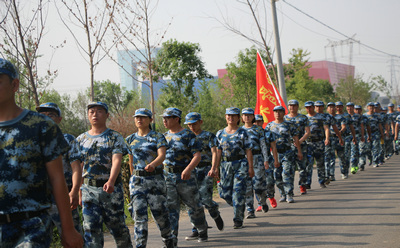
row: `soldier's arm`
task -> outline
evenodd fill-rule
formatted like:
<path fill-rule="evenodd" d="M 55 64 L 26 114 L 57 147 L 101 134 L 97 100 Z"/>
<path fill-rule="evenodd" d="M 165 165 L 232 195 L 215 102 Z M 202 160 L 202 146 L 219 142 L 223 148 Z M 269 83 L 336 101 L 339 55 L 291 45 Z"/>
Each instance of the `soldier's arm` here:
<path fill-rule="evenodd" d="M 82 169 L 81 165 L 80 160 L 76 160 L 71 163 L 72 175 L 72 187 L 70 192 L 69 193 L 71 209 L 75 209 L 78 206 L 79 202 L 79 190 L 81 185 L 82 177 Z"/>
<path fill-rule="evenodd" d="M 333 125 L 332 126 L 332 127 L 335 133 L 339 138 L 340 139 L 342 139 L 341 134 L 336 124 L 335 124 Z"/>
<path fill-rule="evenodd" d="M 395 142 L 398 138 L 399 127 L 399 123 L 396 123 L 395 127 L 394 131 L 395 129 L 395 133 L 394 136 L 395 134 L 394 138 Z"/>
<path fill-rule="evenodd" d="M 46 163 L 46 168 L 49 180 L 52 187 L 53 194 L 58 210 L 61 222 L 61 227 L 62 233 L 61 237 L 63 245 L 66 247 L 83 247 L 83 240 L 81 235 L 75 230 L 72 218 L 70 207 L 70 203 L 68 197 L 68 190 L 66 185 L 65 178 L 63 173 L 62 160 L 61 155 L 59 157 L 51 161 Z"/>
<path fill-rule="evenodd" d="M 190 162 L 186 167 L 184 171 L 182 172 L 181 177 L 182 180 L 186 180 L 190 179 L 190 176 L 193 169 L 198 165 L 201 160 L 201 152 L 199 151 L 195 153 L 194 152 L 192 160 Z"/>
<path fill-rule="evenodd" d="M 365 134 L 364 129 L 365 131 L 364 125 L 361 121 L 360 128 L 361 126 L 361 141 L 364 142 L 365 142 Z"/>
<path fill-rule="evenodd" d="M 301 146 L 299 142 L 298 136 L 296 135 L 297 136 L 293 136 L 293 139 L 298 152 L 298 154 L 297 155 L 299 160 L 302 160 L 303 155 L 302 153 Z"/>
<path fill-rule="evenodd" d="M 310 127 L 308 126 L 306 127 L 305 128 L 305 134 L 299 139 L 299 143 L 301 144 L 305 141 L 307 140 L 307 139 L 310 135 Z"/>
<path fill-rule="evenodd" d="M 249 167 L 249 176 L 250 178 L 254 177 L 254 173 L 253 160 L 253 155 L 251 149 L 247 149 L 246 152 L 246 156 L 248 161 Z"/>
<path fill-rule="evenodd" d="M 116 153 L 112 155 L 112 165 L 110 173 L 110 176 L 107 182 L 104 184 L 103 189 L 104 191 L 108 193 L 112 193 L 114 190 L 115 182 L 117 179 L 120 172 L 122 160 L 122 154 L 120 153 Z"/>
<path fill-rule="evenodd" d="M 324 125 L 323 128 L 324 126 L 325 136 L 325 145 L 329 145 L 330 141 L 329 142 L 330 135 L 330 131 L 328 125 Z"/>
<path fill-rule="evenodd" d="M 276 146 L 276 141 L 272 141 L 274 142 L 271 142 L 271 147 L 273 155 L 274 160 L 274 164 L 275 168 L 278 168 L 280 166 L 278 154 Z"/>
<path fill-rule="evenodd" d="M 349 124 L 350 130 L 353 137 L 353 141 L 357 140 L 356 139 L 356 135 L 355 130 L 353 124 Z"/>
<path fill-rule="evenodd" d="M 129 154 L 128 155 L 129 158 L 128 163 L 129 163 L 130 175 L 134 174 L 133 173 L 133 155 Z"/>
<path fill-rule="evenodd" d="M 145 167 L 145 170 L 149 172 L 153 172 L 155 169 L 157 167 L 161 165 L 165 159 L 166 155 L 166 147 L 164 146 L 162 146 L 157 149 L 157 157 Z"/>
<path fill-rule="evenodd" d="M 217 148 L 216 150 L 215 161 L 213 157 L 212 167 L 210 171 L 208 172 L 208 176 L 213 177 L 218 179 L 219 177 L 219 169 L 220 163 L 222 152 L 222 150 Z"/>

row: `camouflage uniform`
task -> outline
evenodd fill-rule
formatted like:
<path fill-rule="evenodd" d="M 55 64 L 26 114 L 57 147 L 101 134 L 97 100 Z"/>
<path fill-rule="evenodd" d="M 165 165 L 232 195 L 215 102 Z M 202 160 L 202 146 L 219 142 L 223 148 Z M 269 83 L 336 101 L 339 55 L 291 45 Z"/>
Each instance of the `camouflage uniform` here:
<path fill-rule="evenodd" d="M 358 167 L 362 170 L 364 170 L 366 162 L 366 158 L 369 152 L 370 155 L 370 142 L 368 141 L 367 126 L 369 126 L 369 122 L 367 117 L 363 114 L 362 117 L 362 122 L 364 126 L 364 137 L 365 141 L 364 142 L 360 141 L 359 148 L 359 163 Z"/>
<path fill-rule="evenodd" d="M 299 186 L 305 186 L 307 183 L 307 175 L 306 171 L 307 161 L 307 156 L 308 150 L 306 141 L 301 144 L 302 155 L 303 153 L 303 158 L 302 160 L 298 160 L 297 156 L 295 156 L 295 162 L 298 168 L 299 172 Z M 299 139 L 304 136 L 305 132 L 305 128 L 310 126 L 309 123 L 308 117 L 302 114 L 296 114 L 298 115 L 294 117 L 290 117 L 289 115 L 285 115 L 284 120 L 290 122 L 296 126 L 298 130 L 298 135 Z M 292 143 L 291 147 L 295 155 L 297 153 L 297 149 Z"/>
<path fill-rule="evenodd" d="M 270 149 L 271 145 L 270 144 L 275 141 L 276 141 L 277 137 L 271 132 L 267 130 L 264 130 L 265 132 L 266 149 L 268 153 L 268 159 L 269 167 L 266 171 L 265 169 L 266 185 L 266 197 L 271 199 L 274 198 L 275 192 L 275 185 L 274 172 L 276 168 L 274 166 L 274 158 L 270 153 Z"/>
<path fill-rule="evenodd" d="M 265 137 L 265 133 L 263 128 L 254 124 L 251 128 L 247 128 L 243 126 L 243 129 L 247 131 L 250 141 L 252 144 L 253 161 L 254 171 L 254 177 L 252 178 L 249 177 L 247 180 L 246 204 L 248 212 L 254 213 L 254 192 L 260 205 L 266 206 L 267 191 L 266 193 L 266 171 L 264 166 L 264 162 L 268 162 L 269 157 L 267 153 L 266 142 Z"/>
<path fill-rule="evenodd" d="M 233 206 L 234 212 L 234 216 L 233 221 L 236 223 L 243 223 L 245 207 L 246 186 L 247 176 L 248 178 L 249 165 L 245 155 L 246 155 L 246 151 L 252 148 L 250 140 L 245 129 L 240 126 L 235 133 L 229 134 L 223 129 L 218 131 L 216 135 L 219 143 L 218 149 L 223 151 L 221 156 L 222 160 L 220 168 L 220 181 L 218 184 L 220 197 L 226 201 L 229 205 Z"/>
<path fill-rule="evenodd" d="M 0 247 L 48 247 L 52 238 L 51 219 L 46 210 L 51 207 L 51 191 L 46 167 L 46 163 L 52 161 L 57 158 L 62 154 L 68 151 L 68 146 L 60 130 L 54 122 L 49 118 L 38 113 L 27 110 L 25 110 L 15 119 L 0 123 L 0 228 Z M 28 213 L 29 218 L 19 218 L 14 214 L 23 213 Z M 5 216 L 9 215 L 9 221 Z"/>
<path fill-rule="evenodd" d="M 212 157 L 211 148 L 216 147 L 218 142 L 216 136 L 212 133 L 207 131 L 203 131 L 198 135 L 196 136 L 198 140 L 202 145 L 201 157 L 201 161 L 196 167 L 193 172 L 195 173 L 197 183 L 199 191 L 201 202 L 209 212 L 210 216 L 214 219 L 220 216 L 219 205 L 212 199 L 213 195 L 213 185 L 214 181 L 213 178 L 208 176 L 208 172 L 211 170 L 212 162 Z M 196 231 L 196 228 L 193 228 L 193 231 Z"/>
<path fill-rule="evenodd" d="M 307 115 L 310 125 L 310 135 L 308 139 L 307 138 L 308 151 L 307 178 L 307 185 L 311 185 L 314 158 L 316 161 L 318 177 L 319 184 L 324 184 L 326 179 L 325 175 L 324 154 L 325 146 L 324 142 L 325 136 L 324 126 L 329 124 L 324 114 L 317 113 L 313 116 Z"/>
<path fill-rule="evenodd" d="M 276 145 L 278 154 L 278 158 L 281 166 L 275 169 L 275 173 L 274 173 L 276 184 L 279 190 L 282 197 L 293 197 L 294 181 L 295 168 L 294 157 L 294 152 L 291 147 L 291 145 L 293 142 L 293 137 L 298 135 L 298 130 L 296 126 L 290 122 L 284 121 L 281 123 L 276 123 L 273 121 L 268 123 L 264 130 L 274 133 L 273 134 L 277 137 L 276 141 Z"/>
<path fill-rule="evenodd" d="M 376 165 L 379 165 L 380 161 L 381 148 L 381 144 L 380 139 L 381 141 L 381 135 L 379 129 L 379 125 L 380 121 L 379 120 L 379 116 L 375 113 L 371 115 L 365 112 L 364 117 L 365 115 L 368 119 L 369 124 L 371 129 L 371 136 L 372 134 L 371 141 L 371 150 L 373 163 Z"/>
<path fill-rule="evenodd" d="M 177 133 L 166 132 L 164 135 L 168 143 L 168 148 L 166 152 L 166 157 L 163 163 L 164 165 L 164 173 L 167 189 L 167 200 L 171 225 L 173 234 L 178 238 L 180 207 L 181 201 L 189 207 L 189 215 L 192 225 L 196 227 L 200 233 L 207 233 L 207 224 L 197 185 L 195 173 L 191 173 L 189 180 L 184 180 L 180 177 L 182 172 L 192 160 L 194 154 L 201 151 L 201 142 L 197 139 L 195 134 L 186 129 L 184 129 Z"/>
<path fill-rule="evenodd" d="M 355 112 L 352 116 L 351 114 L 352 122 L 355 131 L 356 137 L 356 143 L 355 145 L 352 141 L 351 144 L 351 159 L 350 157 L 351 165 L 351 169 L 352 173 L 353 173 L 357 172 L 358 168 L 359 160 L 359 155 L 361 136 L 361 132 L 362 116 L 356 113 Z"/>
<path fill-rule="evenodd" d="M 129 188 L 130 186 L 130 195 L 132 208 L 131 212 L 135 222 L 135 226 L 134 230 L 135 234 L 136 247 L 146 247 L 148 235 L 148 206 L 152 215 L 161 233 L 162 238 L 165 243 L 174 238 L 172 234 L 167 205 L 166 186 L 163 174 L 162 165 L 158 166 L 153 172 L 148 172 L 144 170 L 146 166 L 154 160 L 158 155 L 158 149 L 162 147 L 167 147 L 167 143 L 164 136 L 157 132 L 151 130 L 146 136 L 139 136 L 136 132 L 126 138 L 129 147 L 133 158 L 132 163 L 134 170 L 130 179 Z"/>
<path fill-rule="evenodd" d="M 344 114 L 339 114 L 344 118 L 345 118 L 347 123 L 346 128 L 346 129 L 342 134 L 343 139 L 345 144 L 344 146 L 345 162 L 346 162 L 345 165 L 343 172 L 344 175 L 348 175 L 350 166 L 351 156 L 351 149 L 353 137 L 351 132 L 350 125 L 353 125 L 351 116 L 347 113 L 342 113 Z"/>
<path fill-rule="evenodd" d="M 76 140 L 74 136 L 70 134 L 64 134 L 64 138 L 69 145 L 69 151 L 63 155 L 62 159 L 63 165 L 63 169 L 66 182 L 69 192 L 70 192 L 73 185 L 72 180 L 72 172 L 71 163 L 78 160 L 80 163 L 81 159 L 81 154 L 79 149 L 79 145 Z M 53 201 L 53 204 L 49 211 L 50 217 L 51 215 L 52 222 L 57 228 L 60 235 L 61 235 L 61 223 L 57 207 Z M 72 210 L 72 215 L 75 228 L 82 235 L 82 228 L 78 208 Z"/>
<path fill-rule="evenodd" d="M 397 116 L 398 115 L 394 112 L 392 113 L 388 113 L 386 114 L 387 118 L 387 123 L 389 127 L 389 138 L 385 140 L 385 153 L 387 158 L 391 158 L 393 156 L 394 150 L 394 146 L 393 142 L 394 140 L 394 131 L 396 130 L 392 130 L 392 123 L 394 123 Z"/>
<path fill-rule="evenodd" d="M 129 230 L 125 224 L 123 188 L 120 174 L 114 184 L 114 191 L 110 194 L 102 190 L 103 186 L 109 179 L 112 166 L 112 154 L 120 154 L 124 155 L 128 153 L 128 148 L 122 136 L 117 132 L 107 128 L 103 133 L 93 136 L 86 132 L 77 137 L 83 160 L 83 183 L 81 188 L 82 192 L 82 202 L 83 208 L 82 213 L 84 221 L 83 224 L 85 246 L 92 247 L 103 247 L 104 243 L 103 230 L 103 220 L 106 225 L 115 239 L 117 247 L 132 247 Z"/>
<path fill-rule="evenodd" d="M 395 142 L 395 150 L 396 154 L 398 154 L 400 150 L 400 142 L 398 137 L 398 140 L 393 141 Z M 395 125 L 400 125 L 400 115 L 396 115 L 398 116 L 395 119 Z"/>
<path fill-rule="evenodd" d="M 327 113 L 322 113 L 324 114 L 327 121 L 328 125 L 330 129 L 330 143 L 329 145 L 325 145 L 324 154 L 325 175 L 325 178 L 327 178 L 335 180 L 335 163 L 331 164 L 332 153 L 334 157 L 335 152 L 334 148 L 336 144 L 335 145 L 336 138 L 338 143 L 340 141 L 333 130 L 333 126 L 337 124 L 337 122 L 335 118 L 331 115 Z M 333 133 L 334 135 L 331 134 Z"/>
<path fill-rule="evenodd" d="M 385 154 L 385 143 L 387 138 L 386 137 L 385 133 L 386 129 L 385 125 L 387 122 L 387 117 L 385 113 L 381 112 L 379 113 L 377 113 L 379 121 L 380 125 L 381 124 L 384 136 L 385 137 L 381 137 L 380 143 L 381 141 L 381 148 L 379 154 L 379 164 L 381 164 L 384 162 Z"/>

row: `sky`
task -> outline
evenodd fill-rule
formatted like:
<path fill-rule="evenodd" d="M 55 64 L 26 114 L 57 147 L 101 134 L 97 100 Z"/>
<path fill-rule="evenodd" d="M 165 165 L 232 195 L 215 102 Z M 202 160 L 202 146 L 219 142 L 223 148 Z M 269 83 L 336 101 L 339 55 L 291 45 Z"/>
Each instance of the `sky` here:
<path fill-rule="evenodd" d="M 400 22 L 400 1 L 395 0 L 278 0 L 276 4 L 283 62 L 287 62 L 291 55 L 292 48 L 301 48 L 310 52 L 310 61 L 327 60 L 348 64 L 355 65 L 356 73 L 366 79 L 372 76 L 382 75 L 388 82 L 400 82 L 400 32 L 397 26 Z M 161 0 L 158 4 L 151 21 L 151 29 L 162 30 L 168 25 L 167 32 L 163 41 L 171 39 L 188 42 L 198 43 L 202 50 L 200 55 L 210 74 L 217 75 L 217 70 L 225 68 L 227 63 L 234 62 L 238 52 L 252 46 L 250 41 L 226 29 L 216 20 L 224 20 L 250 36 L 260 40 L 249 7 L 240 1 L 230 0 Z M 71 35 L 60 21 L 52 4 L 47 19 L 46 32 L 39 52 L 44 56 L 40 59 L 42 71 L 49 67 L 53 70 L 58 70 L 58 76 L 51 87 L 63 94 L 69 94 L 73 96 L 89 87 L 90 78 L 89 67 L 84 56 L 79 50 Z M 272 16 L 270 0 L 260 1 L 257 11 L 267 37 L 268 44 L 274 52 L 275 45 L 272 36 Z M 95 74 L 95 80 L 109 80 L 119 83 L 119 67 L 106 57 L 97 68 Z M 330 46 L 326 47 L 330 41 L 335 42 L 343 41 L 353 36 L 361 44 L 353 43 L 352 54 L 348 44 L 335 47 L 335 57 Z M 66 39 L 64 47 L 55 51 L 50 47 L 60 44 Z M 85 37 L 77 29 L 76 34 L 84 41 Z M 397 55 L 392 57 L 386 54 Z"/>

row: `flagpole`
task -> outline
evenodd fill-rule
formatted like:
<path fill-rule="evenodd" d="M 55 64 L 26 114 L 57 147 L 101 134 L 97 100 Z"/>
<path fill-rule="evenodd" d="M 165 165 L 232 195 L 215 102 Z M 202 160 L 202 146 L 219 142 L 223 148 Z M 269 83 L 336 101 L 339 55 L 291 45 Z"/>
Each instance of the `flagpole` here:
<path fill-rule="evenodd" d="M 275 2 L 278 0 L 271 0 L 272 9 L 274 34 L 275 47 L 276 49 L 277 61 L 278 77 L 279 91 L 282 98 L 286 105 L 287 101 L 286 91 L 285 82 L 283 68 L 281 52 L 280 42 L 277 17 L 276 10 Z"/>

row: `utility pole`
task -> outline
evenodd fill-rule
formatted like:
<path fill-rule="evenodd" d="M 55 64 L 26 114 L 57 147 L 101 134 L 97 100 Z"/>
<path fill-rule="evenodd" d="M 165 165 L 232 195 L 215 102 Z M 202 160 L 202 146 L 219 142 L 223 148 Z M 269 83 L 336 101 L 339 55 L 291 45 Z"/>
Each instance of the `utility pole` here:
<path fill-rule="evenodd" d="M 283 68 L 281 51 L 279 34 L 277 18 L 275 2 L 278 0 L 271 0 L 272 9 L 273 21 L 274 36 L 275 46 L 277 58 L 278 81 L 280 95 L 285 103 L 286 105 L 287 103 L 286 89 L 285 82 Z"/>

